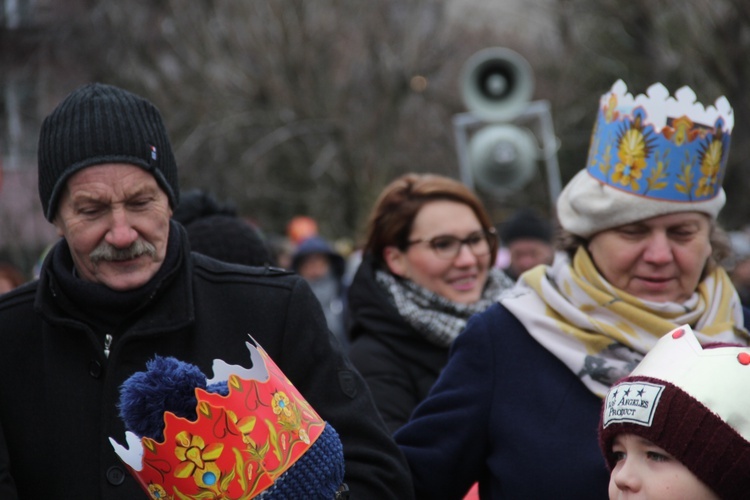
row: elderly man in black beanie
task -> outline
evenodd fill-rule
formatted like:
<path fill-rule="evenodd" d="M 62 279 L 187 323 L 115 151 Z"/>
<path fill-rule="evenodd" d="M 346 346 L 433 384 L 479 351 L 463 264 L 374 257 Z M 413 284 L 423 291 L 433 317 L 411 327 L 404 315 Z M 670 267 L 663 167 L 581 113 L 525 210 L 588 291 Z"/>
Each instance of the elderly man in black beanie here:
<path fill-rule="evenodd" d="M 62 237 L 47 255 L 39 279 L 2 296 L 0 304 L 0 499 L 135 499 L 145 495 L 114 452 L 108 438 L 124 443 L 125 429 L 117 408 L 120 385 L 156 355 L 171 356 L 197 365 L 204 373 L 210 373 L 214 359 L 233 365 L 248 366 L 245 343 L 249 334 L 259 343 L 318 413 L 339 432 L 345 456 L 345 481 L 354 499 L 410 498 L 412 490 L 407 466 L 377 413 L 366 386 L 327 329 L 321 308 L 303 279 L 276 269 L 228 264 L 191 251 L 183 226 L 170 219 L 179 199 L 176 164 L 159 110 L 149 101 L 117 87 L 95 83 L 76 89 L 43 122 L 39 143 L 39 191 L 45 215 Z"/>

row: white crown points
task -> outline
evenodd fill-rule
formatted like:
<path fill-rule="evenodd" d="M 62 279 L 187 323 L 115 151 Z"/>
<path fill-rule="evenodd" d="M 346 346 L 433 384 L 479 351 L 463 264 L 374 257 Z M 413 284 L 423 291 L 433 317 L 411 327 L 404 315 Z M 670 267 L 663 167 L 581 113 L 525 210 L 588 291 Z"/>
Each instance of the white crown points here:
<path fill-rule="evenodd" d="M 719 97 L 713 105 L 705 106 L 697 100 L 695 92 L 688 86 L 680 87 L 672 96 L 667 88 L 661 83 L 654 83 L 647 90 L 645 94 L 638 94 L 634 96 L 627 91 L 627 86 L 623 80 L 619 80 L 600 98 L 600 109 L 607 109 L 612 103 L 612 95 L 616 100 L 616 110 L 620 116 L 632 116 L 633 110 L 639 107 L 646 109 L 648 120 L 644 125 L 652 125 L 655 129 L 659 130 L 667 126 L 670 121 L 685 115 L 693 122 L 700 125 L 713 127 L 720 118 L 722 121 L 722 128 L 725 133 L 731 133 L 734 125 L 734 113 L 728 100 L 723 96 Z"/>

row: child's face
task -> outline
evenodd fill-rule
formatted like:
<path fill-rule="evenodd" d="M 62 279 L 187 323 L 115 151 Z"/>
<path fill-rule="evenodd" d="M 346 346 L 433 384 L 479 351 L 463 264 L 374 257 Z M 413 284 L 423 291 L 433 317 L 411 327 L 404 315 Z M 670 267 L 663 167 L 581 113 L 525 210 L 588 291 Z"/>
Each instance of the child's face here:
<path fill-rule="evenodd" d="M 681 463 L 665 451 L 644 438 L 631 434 L 621 434 L 614 439 L 612 450 L 617 458 L 616 466 L 612 471 L 609 486 L 609 500 L 646 498 L 654 500 L 681 499 L 710 500 L 719 498 Z"/>

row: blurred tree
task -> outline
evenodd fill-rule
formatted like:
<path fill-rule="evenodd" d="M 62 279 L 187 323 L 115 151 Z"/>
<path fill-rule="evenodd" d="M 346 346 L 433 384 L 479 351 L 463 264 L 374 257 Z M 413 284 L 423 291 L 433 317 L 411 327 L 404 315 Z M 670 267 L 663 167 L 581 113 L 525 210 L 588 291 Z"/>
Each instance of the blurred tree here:
<path fill-rule="evenodd" d="M 281 228 L 294 214 L 306 213 L 320 220 L 322 232 L 336 237 L 355 234 L 380 187 L 405 170 L 429 170 L 457 176 L 457 162 L 451 139 L 450 115 L 459 109 L 455 90 L 458 67 L 477 46 L 456 50 L 460 45 L 447 28 L 442 0 L 360 2 L 333 0 L 272 0 L 261 2 L 104 1 L 98 2 L 91 19 L 106 40 L 91 41 L 103 49 L 100 73 L 112 81 L 152 96 L 167 117 L 181 170 L 181 182 L 187 187 L 204 187 L 234 201 L 242 212 L 254 215 L 265 228 Z"/>
<path fill-rule="evenodd" d="M 34 0 L 35 23 L 11 28 L 7 18 L 0 32 L 3 92 L 16 88 L 38 98 L 36 105 L 22 105 L 25 123 L 35 123 L 21 135 L 27 143 L 20 150 L 33 150 L 41 118 L 74 86 L 93 79 L 121 85 L 148 96 L 162 109 L 169 127 L 185 188 L 202 187 L 230 201 L 270 232 L 281 231 L 294 214 L 308 214 L 319 220 L 322 233 L 331 238 L 355 235 L 381 187 L 404 171 L 432 171 L 459 177 L 451 117 L 464 109 L 457 90 L 461 66 L 471 54 L 489 45 L 514 48 L 529 60 L 537 77 L 535 97 L 551 101 L 563 182 L 584 165 L 598 97 L 621 77 L 633 92 L 644 92 L 649 84 L 660 80 L 671 90 L 688 83 L 705 104 L 725 94 L 736 111 L 727 182 L 728 207 L 721 216 L 728 228 L 742 226 L 750 212 L 750 198 L 742 195 L 750 186 L 743 159 L 748 157 L 750 97 L 745 91 L 750 74 L 750 4 L 741 0 L 628 0 L 523 0 L 492 3 L 475 0 L 387 0 L 372 2 L 348 0 L 259 0 L 255 1 L 113 0 Z M 489 200 L 497 220 L 511 207 L 546 204 L 546 189 L 539 182 L 504 200 Z M 11 100 L 1 106 L 0 140 L 11 137 L 8 114 Z"/>

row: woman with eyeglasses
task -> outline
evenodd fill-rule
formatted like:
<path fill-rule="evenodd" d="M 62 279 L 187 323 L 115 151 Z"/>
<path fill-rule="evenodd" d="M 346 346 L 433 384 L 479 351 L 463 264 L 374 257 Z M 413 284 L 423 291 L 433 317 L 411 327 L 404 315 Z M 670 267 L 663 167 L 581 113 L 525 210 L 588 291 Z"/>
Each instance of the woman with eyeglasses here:
<path fill-rule="evenodd" d="M 451 178 L 435 175 L 406 174 L 393 181 L 381 193 L 369 217 L 362 261 L 349 289 L 351 359 L 369 385 L 380 413 L 392 432 L 405 423 L 418 403 L 424 399 L 447 360 L 450 346 L 462 330 L 470 316 L 489 307 L 502 291 L 514 283 L 494 265 L 499 244 L 491 221 L 479 198 L 462 183 Z"/>
<path fill-rule="evenodd" d="M 733 118 L 727 99 L 720 98 L 713 107 L 695 103 L 695 94 L 685 86 L 673 96 L 659 83 L 634 98 L 620 80 L 601 99 L 586 166 L 563 189 L 556 204 L 566 255 L 548 266 L 538 266 L 523 273 L 510 293 L 504 294 L 496 304 L 474 317 L 452 346 L 450 358 L 430 393 L 394 437 L 409 462 L 417 498 L 459 499 L 476 480 L 481 499 L 607 499 L 610 475 L 601 454 L 597 434 L 604 398 L 613 384 L 629 374 L 660 338 L 681 325 L 690 325 L 701 343 L 749 343 L 748 317 L 726 272 L 719 265 L 723 248 L 717 218 L 726 198 L 722 187 Z M 631 407 L 644 410 L 638 414 L 624 412 L 615 416 L 639 425 L 648 425 L 652 403 L 635 390 L 617 396 Z M 702 422 L 689 419 L 669 423 L 677 434 L 690 435 Z M 625 496 L 644 497 L 636 484 Z M 680 445 L 691 447 L 689 438 Z"/>

